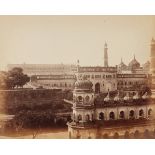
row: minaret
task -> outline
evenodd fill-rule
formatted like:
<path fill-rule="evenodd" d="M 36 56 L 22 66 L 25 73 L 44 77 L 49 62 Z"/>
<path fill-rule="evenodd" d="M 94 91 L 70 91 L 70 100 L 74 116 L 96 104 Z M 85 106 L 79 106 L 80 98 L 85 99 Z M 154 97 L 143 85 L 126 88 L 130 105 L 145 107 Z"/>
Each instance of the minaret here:
<path fill-rule="evenodd" d="M 155 41 L 152 37 L 151 44 L 151 48 L 150 63 L 150 72 L 152 75 L 152 86 L 151 84 L 152 97 L 155 98 Z"/>
<path fill-rule="evenodd" d="M 104 67 L 108 67 L 108 53 L 107 50 L 108 52 L 107 44 L 105 41 L 104 50 Z"/>

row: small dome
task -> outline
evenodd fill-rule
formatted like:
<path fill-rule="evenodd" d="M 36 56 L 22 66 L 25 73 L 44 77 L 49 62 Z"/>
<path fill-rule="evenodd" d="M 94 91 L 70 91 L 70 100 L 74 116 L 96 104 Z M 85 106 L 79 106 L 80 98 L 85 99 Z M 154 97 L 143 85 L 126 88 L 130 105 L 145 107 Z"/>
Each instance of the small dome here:
<path fill-rule="evenodd" d="M 92 86 L 93 86 L 92 82 L 88 80 L 84 77 L 81 79 L 79 79 L 75 82 L 74 87 L 75 85 L 75 89 L 81 89 L 88 90 L 92 90 Z"/>
<path fill-rule="evenodd" d="M 135 59 L 135 55 L 134 58 L 129 64 L 129 67 L 132 68 L 139 68 L 140 67 L 140 63 Z"/>
<path fill-rule="evenodd" d="M 140 97 L 137 91 L 136 93 L 133 97 L 134 100 L 140 99 Z"/>
<path fill-rule="evenodd" d="M 120 95 L 118 91 L 118 94 L 114 97 L 114 101 L 120 101 Z"/>
<path fill-rule="evenodd" d="M 124 97 L 123 99 L 126 101 L 131 99 L 129 95 L 129 93 L 127 93 Z"/>
<path fill-rule="evenodd" d="M 144 64 L 143 65 L 144 70 L 145 69 L 150 68 L 150 62 L 148 61 Z"/>
<path fill-rule="evenodd" d="M 105 102 L 109 102 L 111 100 L 110 97 L 109 90 L 107 95 L 104 99 Z"/>
<path fill-rule="evenodd" d="M 152 37 L 151 44 L 152 45 L 154 45 L 155 43 L 155 39 L 153 38 Z"/>
<path fill-rule="evenodd" d="M 149 97 L 147 92 L 146 91 L 142 97 L 142 99 L 148 99 Z"/>
<path fill-rule="evenodd" d="M 125 70 L 127 69 L 127 66 L 122 60 L 121 58 L 121 62 L 118 66 L 118 68 Z"/>

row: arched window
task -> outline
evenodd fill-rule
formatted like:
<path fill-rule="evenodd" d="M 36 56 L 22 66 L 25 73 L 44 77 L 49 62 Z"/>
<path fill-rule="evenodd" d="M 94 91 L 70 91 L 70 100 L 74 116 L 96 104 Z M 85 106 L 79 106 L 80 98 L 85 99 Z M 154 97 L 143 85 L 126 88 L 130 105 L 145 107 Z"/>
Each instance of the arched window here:
<path fill-rule="evenodd" d="M 81 102 L 82 102 L 82 96 L 78 96 L 78 101 Z"/>
<path fill-rule="evenodd" d="M 133 110 L 132 109 L 129 113 L 129 118 L 132 119 L 133 119 L 135 114 Z"/>
<path fill-rule="evenodd" d="M 95 93 L 100 93 L 100 85 L 101 84 L 97 83 L 95 85 Z"/>
<path fill-rule="evenodd" d="M 89 102 L 90 98 L 89 96 L 86 96 L 85 99 L 86 102 Z"/>
<path fill-rule="evenodd" d="M 121 119 L 125 119 L 125 116 L 124 111 L 121 111 L 119 115 L 120 120 Z"/>
<path fill-rule="evenodd" d="M 139 112 L 139 116 L 142 117 L 144 117 L 144 112 L 142 108 Z"/>
<path fill-rule="evenodd" d="M 152 109 L 149 109 L 148 112 L 148 116 L 152 116 Z"/>
<path fill-rule="evenodd" d="M 86 116 L 86 121 L 90 121 L 90 117 L 88 113 Z"/>
<path fill-rule="evenodd" d="M 110 120 L 114 120 L 115 119 L 115 115 L 114 112 L 110 112 L 109 117 Z"/>
<path fill-rule="evenodd" d="M 104 120 L 104 113 L 102 112 L 99 113 L 99 118 L 100 120 Z"/>
<path fill-rule="evenodd" d="M 80 115 L 78 115 L 78 121 L 82 120 L 82 116 Z"/>

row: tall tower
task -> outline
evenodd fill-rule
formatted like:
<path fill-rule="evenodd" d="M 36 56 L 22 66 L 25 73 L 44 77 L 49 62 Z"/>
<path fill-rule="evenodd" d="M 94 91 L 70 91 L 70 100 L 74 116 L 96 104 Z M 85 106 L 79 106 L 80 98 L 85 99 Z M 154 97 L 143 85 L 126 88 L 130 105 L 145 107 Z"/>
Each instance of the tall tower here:
<path fill-rule="evenodd" d="M 150 72 L 152 75 L 152 97 L 155 98 L 155 41 L 152 37 L 151 44 L 151 49 L 150 62 Z"/>
<path fill-rule="evenodd" d="M 105 41 L 104 50 L 104 67 L 108 67 L 108 52 L 107 43 Z"/>
<path fill-rule="evenodd" d="M 151 49 L 150 62 L 151 63 L 150 66 L 150 72 L 152 75 L 152 85 L 154 85 L 155 87 L 155 41 L 152 37 L 151 45 Z"/>

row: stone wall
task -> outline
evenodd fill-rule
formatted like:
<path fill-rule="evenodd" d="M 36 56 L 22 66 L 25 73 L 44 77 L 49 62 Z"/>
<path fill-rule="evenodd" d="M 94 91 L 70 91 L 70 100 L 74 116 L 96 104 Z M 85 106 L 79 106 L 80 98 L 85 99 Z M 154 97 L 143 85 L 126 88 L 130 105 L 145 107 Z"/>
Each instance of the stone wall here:
<path fill-rule="evenodd" d="M 0 109 L 1 113 L 5 112 L 6 111 L 14 111 L 14 110 L 19 108 L 19 107 L 24 109 L 25 108 L 34 108 L 38 106 L 44 105 L 44 107 L 48 106 L 52 105 L 63 104 L 63 99 L 69 97 L 69 98 L 73 97 L 69 94 L 69 92 L 58 90 L 60 89 L 40 89 L 36 90 L 30 89 L 19 89 L 17 90 L 1 90 L 0 93 Z"/>

